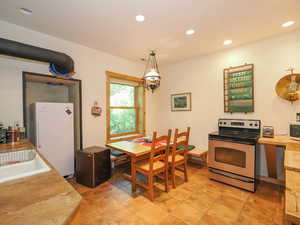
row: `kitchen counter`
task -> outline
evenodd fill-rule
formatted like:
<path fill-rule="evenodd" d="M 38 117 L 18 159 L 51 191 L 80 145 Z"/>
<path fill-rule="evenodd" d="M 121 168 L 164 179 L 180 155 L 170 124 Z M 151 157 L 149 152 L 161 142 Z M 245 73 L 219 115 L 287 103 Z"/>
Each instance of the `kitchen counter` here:
<path fill-rule="evenodd" d="M 262 144 L 273 145 L 281 146 L 285 146 L 290 143 L 293 143 L 298 144 L 299 142 L 300 141 L 293 140 L 288 137 L 289 136 L 283 135 L 276 135 L 272 138 L 268 138 L 262 137 L 259 138 L 258 143 Z"/>
<path fill-rule="evenodd" d="M 5 144 L 0 144 L 0 152 L 18 151 L 29 149 L 35 149 L 35 147 L 27 140 L 23 140 L 18 142 L 11 144 L 13 143 Z"/>
<path fill-rule="evenodd" d="M 276 135 L 272 138 L 270 138 L 260 137 L 258 141 L 259 144 L 263 144 L 265 147 L 266 160 L 267 162 L 268 175 L 267 180 L 268 178 L 269 182 L 277 183 L 281 184 L 281 181 L 279 180 L 277 172 L 278 172 L 277 158 L 277 154 L 278 146 L 284 148 L 288 145 L 295 145 L 299 144 L 299 141 L 294 140 L 290 139 L 287 135 Z M 282 165 L 280 165 L 280 171 Z M 283 171 L 283 166 L 282 169 Z"/>
<path fill-rule="evenodd" d="M 49 163 L 43 156 L 39 153 L 46 163 L 51 167 L 51 171 L 32 176 L 1 183 L 0 184 L 0 223 L 7 225 L 65 225 L 69 223 L 76 211 L 81 201 L 81 196 L 76 191 Z M 23 141 L 12 145 L 0 145 L 0 151 L 13 150 L 13 151 L 18 150 L 31 149 L 35 147 L 27 141 Z"/>
<path fill-rule="evenodd" d="M 285 202 L 285 212 L 287 221 L 291 223 L 300 224 L 300 168 L 300 144 L 299 142 L 297 143 L 291 143 L 287 144 L 285 154 L 285 169 L 286 181 Z"/>

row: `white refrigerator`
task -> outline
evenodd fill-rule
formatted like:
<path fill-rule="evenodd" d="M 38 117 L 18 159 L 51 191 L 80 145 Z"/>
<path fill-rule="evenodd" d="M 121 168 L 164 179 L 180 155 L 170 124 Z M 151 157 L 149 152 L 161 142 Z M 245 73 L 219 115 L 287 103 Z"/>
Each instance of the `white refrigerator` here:
<path fill-rule="evenodd" d="M 41 102 L 37 102 L 32 105 L 31 111 L 33 116 L 32 120 L 33 136 L 34 140 L 33 141 L 38 149 L 42 154 L 62 176 L 68 176 L 74 174 L 74 118 L 73 103 L 57 103 Z"/>

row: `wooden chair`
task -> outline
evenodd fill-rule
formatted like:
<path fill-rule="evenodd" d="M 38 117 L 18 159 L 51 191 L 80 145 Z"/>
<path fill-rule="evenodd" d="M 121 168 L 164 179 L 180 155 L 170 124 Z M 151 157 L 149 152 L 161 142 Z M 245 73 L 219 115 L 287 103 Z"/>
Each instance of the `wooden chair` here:
<path fill-rule="evenodd" d="M 188 181 L 187 166 L 187 152 L 189 140 L 190 131 L 190 127 L 188 127 L 186 132 L 179 133 L 179 131 L 177 128 L 175 131 L 174 139 L 172 149 L 172 153 L 169 155 L 168 160 L 169 166 L 171 169 L 172 180 L 172 184 L 173 188 L 176 188 L 175 173 L 176 169 L 177 170 L 184 172 L 184 178 L 186 183 Z"/>
<path fill-rule="evenodd" d="M 153 133 L 152 143 L 151 147 L 150 158 L 134 163 L 134 167 L 133 186 L 138 185 L 146 189 L 148 193 L 150 200 L 153 201 L 154 197 L 154 176 L 159 176 L 159 174 L 163 173 L 163 178 L 165 185 L 165 191 L 168 192 L 168 159 L 170 143 L 171 135 L 171 130 L 168 130 L 168 135 L 157 137 L 157 132 Z M 147 176 L 147 184 L 142 183 L 136 180 L 136 173 L 139 172 Z M 157 146 L 156 143 L 162 141 L 166 141 L 166 144 Z"/>

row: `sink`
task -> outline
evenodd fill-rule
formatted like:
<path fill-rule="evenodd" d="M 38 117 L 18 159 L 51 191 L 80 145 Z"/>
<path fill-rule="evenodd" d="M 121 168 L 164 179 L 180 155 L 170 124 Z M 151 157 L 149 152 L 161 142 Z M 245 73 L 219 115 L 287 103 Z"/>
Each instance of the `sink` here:
<path fill-rule="evenodd" d="M 31 149 L 29 150 L 25 150 L 14 152 L 12 152 L 0 153 L 0 161 L 2 162 L 0 168 L 0 183 L 8 181 L 25 177 L 32 176 L 37 174 L 46 172 L 52 170 L 36 152 L 35 150 Z"/>

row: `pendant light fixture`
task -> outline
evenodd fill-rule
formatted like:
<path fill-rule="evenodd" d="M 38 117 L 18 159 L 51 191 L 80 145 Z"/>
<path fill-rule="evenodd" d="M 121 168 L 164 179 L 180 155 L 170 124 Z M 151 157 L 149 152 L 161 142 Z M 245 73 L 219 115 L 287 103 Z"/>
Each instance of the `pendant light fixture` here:
<path fill-rule="evenodd" d="M 151 51 L 148 57 L 146 66 L 143 78 L 142 78 L 144 83 L 144 87 L 153 92 L 154 90 L 160 86 L 160 82 L 161 78 L 159 72 L 158 66 L 157 63 L 156 54 L 154 50 L 151 50 Z"/>

